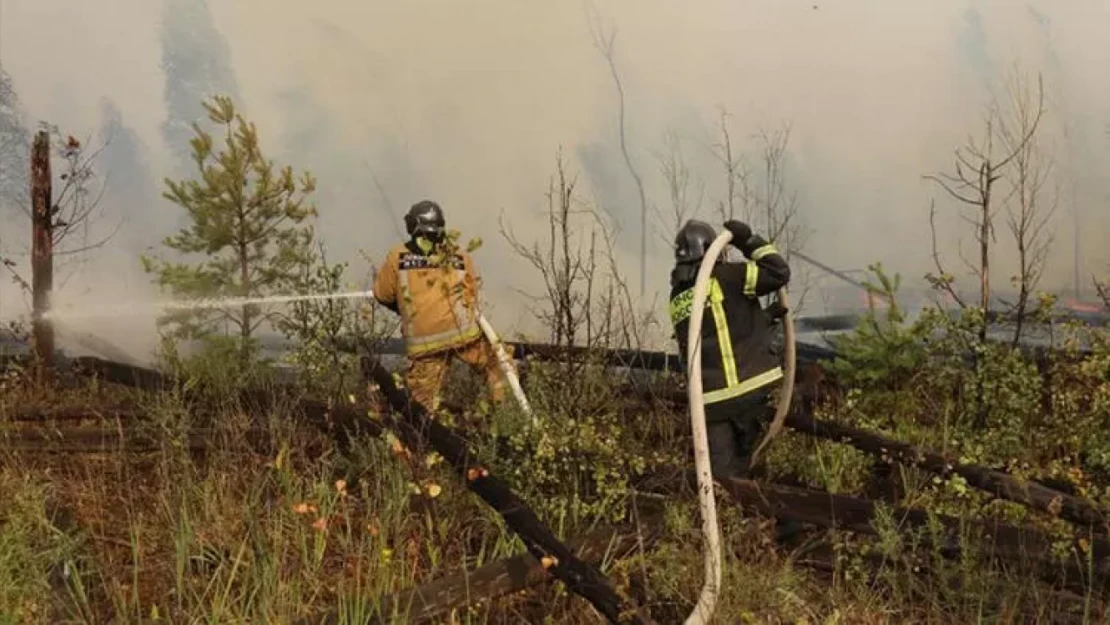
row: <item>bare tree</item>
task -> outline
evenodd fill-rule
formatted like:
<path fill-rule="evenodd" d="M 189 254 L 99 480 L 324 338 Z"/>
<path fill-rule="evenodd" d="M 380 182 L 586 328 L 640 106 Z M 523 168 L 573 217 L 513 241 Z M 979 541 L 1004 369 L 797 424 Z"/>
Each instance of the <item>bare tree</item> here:
<path fill-rule="evenodd" d="M 761 217 L 769 239 L 780 245 L 788 258 L 791 249 L 800 249 L 803 245 L 803 232 L 798 221 L 798 205 L 797 192 L 787 187 L 784 163 L 791 134 L 791 126 L 785 123 L 776 130 L 761 129 L 758 134 L 758 140 L 761 150 L 761 162 L 763 169 L 763 178 L 759 186 L 762 193 L 757 193 L 756 208 L 764 213 Z"/>
<path fill-rule="evenodd" d="M 630 292 L 616 263 L 614 232 L 591 206 L 577 196 L 576 177 L 568 173 L 561 150 L 557 156 L 556 173 L 548 184 L 546 216 L 548 231 L 543 241 L 522 243 L 502 216 L 500 232 L 516 253 L 538 271 L 543 282 L 544 293 L 524 293 L 528 298 L 542 303 L 532 311 L 549 329 L 551 342 L 562 353 L 556 364 L 556 392 L 560 393 L 560 404 L 572 413 L 587 412 L 604 402 L 604 392 L 595 383 L 604 377 L 594 376 L 595 384 L 586 383 L 585 371 L 599 364 L 601 350 L 617 348 L 638 349 L 642 347 L 643 333 L 650 321 L 650 313 L 638 315 Z"/>
<path fill-rule="evenodd" d="M 382 203 L 380 206 L 385 214 L 398 238 L 403 240 L 407 237 L 400 225 L 397 214 L 394 210 L 394 206 L 389 196 L 381 182 L 376 172 L 369 162 L 364 161 L 364 164 L 370 176 Z"/>
<path fill-rule="evenodd" d="M 1022 309 L 1028 304 L 1028 293 L 1039 277 L 1044 261 L 1044 228 L 1050 212 L 1038 199 L 1047 171 L 1036 161 L 1039 157 L 1034 139 L 1044 113 L 1042 80 L 1038 76 L 1038 93 L 1035 106 L 1019 81 L 1010 83 L 1013 113 L 995 99 L 988 108 L 983 136 L 978 139 L 969 138 L 967 144 L 955 151 L 955 172 L 925 175 L 964 207 L 960 217 L 973 228 L 978 251 L 978 264 L 966 259 L 961 252 L 960 257 L 969 272 L 976 277 L 979 287 L 979 306 L 985 320 L 992 316 L 991 263 L 993 247 L 996 242 L 995 222 L 999 209 L 1016 197 L 1016 206 L 1010 216 L 1022 267 L 1019 278 L 1026 293 Z M 933 234 L 933 259 L 938 273 L 925 276 L 935 287 L 946 292 L 963 308 L 967 306 L 954 287 L 955 277 L 946 270 L 936 245 L 935 206 L 930 209 L 930 223 Z M 997 183 L 1008 178 L 1011 185 L 1011 191 L 999 203 Z M 987 325 L 985 321 L 979 329 L 979 341 L 986 341 Z"/>
<path fill-rule="evenodd" d="M 979 294 L 976 339 L 980 345 L 987 343 L 989 325 L 996 316 L 992 310 L 992 255 L 996 246 L 995 220 L 1002 207 L 1006 208 L 1007 221 L 1017 249 L 1018 267 L 1014 280 L 1019 289 L 1018 301 L 1010 310 L 1017 318 L 1011 346 L 1018 347 L 1030 297 L 1043 270 L 1049 238 L 1046 228 L 1055 202 L 1042 202 L 1041 193 L 1050 170 L 1038 148 L 1035 138 L 1045 111 L 1042 79 L 1038 76 L 1036 97 L 1031 96 L 1024 81 L 1016 73 L 1007 83 L 1008 101 L 992 100 L 987 110 L 983 134 L 979 139 L 969 138 L 967 144 L 955 152 L 955 173 L 926 176 L 960 204 L 962 220 L 971 226 L 978 249 L 978 262 L 969 261 L 960 250 L 959 255 L 968 272 L 977 279 Z M 955 277 L 944 268 L 936 242 L 935 205 L 930 209 L 930 224 L 933 235 L 933 256 L 938 274 L 926 274 L 926 279 L 937 289 L 948 294 L 962 310 L 970 308 L 954 286 Z M 972 361 L 977 423 L 985 426 L 988 417 L 987 384 L 983 374 L 983 362 L 977 351 L 972 351 Z"/>
<path fill-rule="evenodd" d="M 1052 158 L 1043 151 L 1035 132 L 1044 112 L 1043 85 L 1038 77 L 1038 90 L 1035 98 L 1020 79 L 1016 79 L 1008 86 L 1010 115 L 1003 118 L 998 127 L 999 135 L 1005 148 L 1013 153 L 1012 170 L 1009 177 L 1012 189 L 1007 206 L 1007 222 L 1016 247 L 1018 268 L 1013 280 L 1018 289 L 1017 299 L 1010 312 L 1015 324 L 1012 345 L 1017 348 L 1029 310 L 1031 297 L 1042 276 L 1053 234 L 1048 227 L 1057 207 L 1057 193 L 1044 198 L 1045 186 L 1050 178 L 1054 164 Z"/>
<path fill-rule="evenodd" d="M 606 29 L 601 23 L 601 18 L 592 2 L 588 7 L 590 11 L 590 29 L 594 44 L 606 61 L 618 96 L 618 136 L 622 155 L 626 166 L 636 185 L 639 196 L 641 213 L 640 268 L 640 297 L 646 294 L 646 271 L 648 219 L 649 209 L 643 180 L 632 160 L 627 143 L 625 117 L 625 91 L 615 62 L 615 50 L 616 28 Z"/>
<path fill-rule="evenodd" d="M 718 126 L 721 138 L 719 142 L 711 147 L 712 155 L 724 166 L 726 185 L 726 198 L 718 202 L 718 211 L 723 221 L 735 218 L 737 200 L 741 202 L 743 207 L 749 207 L 752 200 L 749 174 L 742 158 L 734 154 L 732 141 L 728 123 L 729 114 L 723 107 L 720 111 Z M 750 219 L 750 214 L 745 217 Z"/>
<path fill-rule="evenodd" d="M 119 230 L 122 221 L 103 234 L 95 236 L 93 228 L 103 216 L 101 202 L 105 187 L 97 171 L 96 160 L 107 145 L 107 140 L 91 151 L 86 146 L 90 141 L 83 142 L 70 135 L 63 134 L 56 125 L 42 124 L 40 134 L 45 133 L 52 149 L 50 171 L 54 171 L 48 218 L 45 230 L 51 233 L 50 245 L 53 257 L 63 259 L 54 269 L 80 263 L 84 254 L 107 244 Z M 0 256 L 0 260 L 23 290 L 26 296 L 31 296 L 31 282 L 20 269 L 15 255 L 10 253 Z M 28 220 L 34 222 L 36 218 L 31 201 L 18 205 Z M 60 279 L 57 287 L 63 287 L 75 272 L 71 272 Z M 25 247 L 21 255 L 30 257 L 31 248 Z"/>
<path fill-rule="evenodd" d="M 775 243 L 789 262 L 792 251 L 801 251 L 805 245 L 806 233 L 799 220 L 797 191 L 791 189 L 788 183 L 785 164 L 791 131 L 790 126 L 785 123 L 775 130 L 760 129 L 753 138 L 758 148 L 759 173 L 736 152 L 729 127 L 729 115 L 727 110 L 721 109 L 718 125 L 720 140 L 709 148 L 713 156 L 723 166 L 725 177 L 725 197 L 717 202 L 718 212 L 722 220 L 741 218 L 752 226 L 754 230 L 766 233 L 768 240 Z M 800 270 L 794 284 L 802 283 L 800 296 L 795 299 L 795 308 L 801 308 L 808 292 L 808 275 Z"/>
<path fill-rule="evenodd" d="M 577 179 L 567 175 L 565 160 L 560 149 L 557 158 L 557 172 L 550 182 L 547 193 L 547 219 L 549 230 L 547 240 L 542 247 L 538 241 L 528 245 L 520 242 L 501 215 L 501 233 L 517 254 L 527 260 L 542 276 L 546 290 L 546 302 L 550 308 L 535 311 L 537 315 L 551 331 L 550 341 L 556 346 L 567 347 L 578 345 L 583 338 L 586 345 L 593 345 L 596 329 L 591 308 L 598 274 L 597 251 L 597 233 L 592 227 L 588 233 L 576 223 L 576 217 L 583 216 L 592 221 L 596 216 L 589 208 L 582 206 L 575 195 Z"/>
<path fill-rule="evenodd" d="M 1098 295 L 1102 301 L 1105 309 L 1110 313 L 1110 285 L 1106 282 L 1096 280 L 1094 282 L 1094 286 Z"/>
<path fill-rule="evenodd" d="M 672 247 L 674 233 L 678 231 L 686 221 L 698 214 L 705 197 L 705 184 L 700 181 L 696 181 L 696 189 L 691 189 L 692 174 L 684 156 L 681 138 L 672 129 L 664 135 L 664 151 L 656 156 L 660 164 L 660 172 L 668 186 L 670 202 L 670 212 L 666 215 L 660 208 L 655 211 L 658 220 L 659 236 L 667 247 Z"/>

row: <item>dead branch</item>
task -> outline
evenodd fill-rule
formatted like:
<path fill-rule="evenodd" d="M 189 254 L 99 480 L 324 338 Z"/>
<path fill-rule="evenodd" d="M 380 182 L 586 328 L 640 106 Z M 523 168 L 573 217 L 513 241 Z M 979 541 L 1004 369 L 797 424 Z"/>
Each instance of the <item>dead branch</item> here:
<path fill-rule="evenodd" d="M 721 137 L 720 142 L 712 146 L 710 152 L 724 167 L 726 179 L 726 197 L 724 201 L 718 202 L 718 210 L 723 221 L 732 220 L 735 216 L 736 208 L 735 203 L 738 198 L 742 200 L 746 208 L 751 206 L 752 198 L 752 193 L 750 186 L 749 174 L 742 159 L 734 155 L 730 131 L 728 125 L 729 114 L 723 107 L 720 111 L 719 128 Z M 750 221 L 752 215 L 746 214 L 744 218 Z M 738 183 L 741 189 L 737 190 Z"/>
<path fill-rule="evenodd" d="M 380 181 L 375 171 L 368 162 L 364 162 L 373 183 L 379 196 L 382 201 L 382 207 L 386 213 L 395 233 L 399 239 L 404 240 L 406 236 L 401 227 L 397 217 L 397 213 L 394 211 L 393 204 Z"/>
<path fill-rule="evenodd" d="M 765 213 L 765 229 L 768 239 L 782 245 L 785 250 L 801 249 L 800 233 L 795 224 L 798 204 L 796 191 L 787 192 L 784 170 L 784 160 L 791 133 L 790 124 L 785 124 L 780 128 L 772 132 L 765 129 L 759 130 L 759 139 L 762 151 L 762 159 L 764 168 L 763 195 L 758 201 Z"/>
<path fill-rule="evenodd" d="M 546 195 L 547 203 L 546 218 L 548 227 L 547 240 L 542 247 L 537 240 L 529 245 L 521 242 L 502 215 L 499 220 L 501 233 L 513 250 L 539 272 L 546 290 L 545 307 L 534 311 L 550 330 L 553 344 L 567 346 L 580 344 L 583 333 L 587 345 L 593 345 L 595 338 L 592 297 L 598 270 L 596 258 L 596 231 L 578 222 L 578 218 L 585 216 L 588 220 L 596 216 L 589 208 L 583 206 L 576 196 L 577 177 L 568 175 L 561 149 L 557 154 L 556 173 L 550 181 Z"/>
<path fill-rule="evenodd" d="M 673 130 L 667 132 L 664 138 L 665 152 L 657 155 L 660 165 L 660 171 L 668 186 L 671 208 L 671 215 L 665 215 L 657 208 L 655 213 L 659 222 L 660 237 L 666 248 L 670 249 L 673 245 L 673 233 L 677 232 L 687 220 L 698 214 L 705 195 L 705 182 L 700 182 L 695 197 L 691 199 L 691 172 L 682 151 L 681 139 Z"/>
<path fill-rule="evenodd" d="M 627 146 L 625 116 L 625 91 L 615 61 L 615 50 L 616 28 L 611 29 L 607 34 L 601 22 L 601 18 L 595 6 L 591 2 L 588 6 L 590 13 L 589 26 L 595 47 L 603 56 L 609 69 L 618 97 L 618 134 L 621 151 L 626 167 L 636 183 L 639 196 L 641 212 L 640 271 L 640 297 L 646 294 L 646 259 L 647 255 L 648 203 L 643 181 L 632 160 Z"/>
<path fill-rule="evenodd" d="M 948 294 L 961 309 L 966 309 L 967 306 L 954 288 L 953 278 L 945 269 L 942 262 L 937 243 L 936 215 L 935 200 L 931 200 L 929 218 L 933 261 L 938 273 L 926 275 L 926 279 L 930 281 L 933 285 Z"/>

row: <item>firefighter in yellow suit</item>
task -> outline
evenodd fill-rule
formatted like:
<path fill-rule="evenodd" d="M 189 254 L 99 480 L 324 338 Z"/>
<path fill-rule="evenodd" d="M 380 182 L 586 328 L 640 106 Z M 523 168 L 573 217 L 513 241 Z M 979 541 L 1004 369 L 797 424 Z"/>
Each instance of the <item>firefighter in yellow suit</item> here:
<path fill-rule="evenodd" d="M 445 245 L 445 218 L 441 207 L 433 201 L 423 200 L 413 205 L 404 218 L 410 240 L 391 249 L 375 277 L 374 294 L 377 301 L 399 315 L 408 359 L 405 381 L 411 397 L 432 412 L 439 406 L 442 387 L 452 359 L 458 358 L 484 375 L 492 399 L 496 404 L 504 398 L 506 381 L 493 348 L 485 338 L 478 323 L 479 284 L 474 262 L 468 252 Z"/>

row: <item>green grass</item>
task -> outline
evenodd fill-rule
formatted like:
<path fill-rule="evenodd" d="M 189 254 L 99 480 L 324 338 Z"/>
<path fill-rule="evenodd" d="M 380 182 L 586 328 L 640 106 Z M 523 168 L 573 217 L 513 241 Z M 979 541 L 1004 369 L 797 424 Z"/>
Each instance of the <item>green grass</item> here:
<path fill-rule="evenodd" d="M 436 458 L 405 457 L 388 437 L 362 440 L 345 456 L 320 434 L 298 430 L 287 414 L 247 415 L 227 404 L 210 422 L 224 432 L 224 444 L 202 456 L 191 456 L 173 442 L 184 427 L 199 420 L 170 395 L 127 399 L 149 408 L 165 443 L 159 454 L 59 456 L 5 453 L 0 461 L 0 623 L 289 623 L 334 612 L 342 623 L 366 623 L 384 597 L 439 578 L 455 576 L 524 550 L 499 519 Z M 1100 594 L 1053 595 L 1022 571 L 997 566 L 981 557 L 978 536 L 962 537 L 960 558 L 950 559 L 933 547 L 926 530 L 911 534 L 890 514 L 877 520 L 878 539 L 835 532 L 812 533 L 805 542 L 786 547 L 773 544 L 773 522 L 746 514 L 722 492 L 718 506 L 727 547 L 724 586 L 718 607 L 719 623 L 885 623 L 1050 622 L 1066 609 L 1088 610 L 1079 622 L 1101 622 Z M 543 427 L 532 431 L 514 410 L 467 418 L 504 438 L 481 441 L 478 451 L 560 536 L 570 539 L 598 526 L 625 520 L 635 477 L 684 462 L 688 447 L 686 415 L 619 400 L 613 384 L 589 383 L 590 393 L 569 394 L 561 375 L 540 372 L 529 379 L 530 395 Z M 664 537 L 648 550 L 603 566 L 620 591 L 649 606 L 658 622 L 679 622 L 692 608 L 704 580 L 699 517 L 693 497 L 666 499 Z M 859 495 L 871 487 L 871 460 L 849 447 L 787 432 L 771 449 L 770 473 L 836 492 Z M 443 623 L 601 623 L 585 603 L 556 583 L 459 609 Z M 904 473 L 898 476 L 907 500 L 930 510 L 974 518 L 998 515 L 998 505 L 952 481 L 938 484 L 923 475 Z M 102 405 L 115 400 L 111 389 L 73 385 L 52 401 Z M 273 454 L 252 453 L 236 436 L 250 420 L 268 426 Z M 863 417 L 833 402 L 825 416 L 854 422 Z M 457 380 L 454 392 L 465 399 L 474 390 Z M 408 622 L 401 613 L 384 616 L 387 622 Z"/>

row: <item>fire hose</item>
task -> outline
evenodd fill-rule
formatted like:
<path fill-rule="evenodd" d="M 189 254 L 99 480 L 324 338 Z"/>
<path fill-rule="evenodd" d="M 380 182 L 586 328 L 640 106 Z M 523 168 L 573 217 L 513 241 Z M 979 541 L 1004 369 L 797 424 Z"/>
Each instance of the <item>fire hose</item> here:
<path fill-rule="evenodd" d="M 721 253 L 732 239 L 731 233 L 725 230 L 714 240 L 701 262 L 695 281 L 687 345 L 688 393 L 703 534 L 706 542 L 705 563 L 706 579 L 694 610 L 684 622 L 688 625 L 705 625 L 712 615 L 719 595 L 722 572 L 721 543 L 710 462 L 701 371 L 701 332 L 711 273 Z M 778 291 L 779 303 L 786 309 L 784 319 L 784 345 L 786 352 L 786 364 L 785 379 L 774 418 L 765 436 L 752 455 L 751 465 L 755 465 L 761 450 L 781 431 L 791 401 L 796 363 L 793 320 L 785 287 Z"/>
<path fill-rule="evenodd" d="M 484 335 L 495 351 L 502 370 L 522 411 L 536 423 L 536 418 L 524 393 L 512 362 L 504 348 L 502 343 L 492 326 L 483 315 L 479 312 L 478 321 Z"/>

